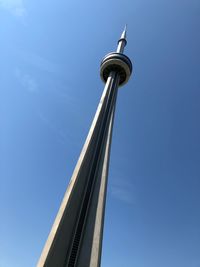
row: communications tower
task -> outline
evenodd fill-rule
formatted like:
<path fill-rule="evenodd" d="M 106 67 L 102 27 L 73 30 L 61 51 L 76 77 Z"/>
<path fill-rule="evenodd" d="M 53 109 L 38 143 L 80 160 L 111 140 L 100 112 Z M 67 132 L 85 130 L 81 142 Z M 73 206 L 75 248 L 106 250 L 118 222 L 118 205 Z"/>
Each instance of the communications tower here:
<path fill-rule="evenodd" d="M 100 267 L 104 217 L 108 170 L 113 123 L 118 87 L 124 85 L 128 81 L 132 71 L 132 64 L 129 58 L 123 52 L 127 43 L 126 38 L 126 26 L 119 40 L 116 52 L 109 53 L 103 58 L 100 68 L 100 74 L 101 78 L 105 84 L 104 90 L 90 129 L 84 145 L 65 194 L 59 210 L 47 240 L 37 265 L 37 267 Z"/>

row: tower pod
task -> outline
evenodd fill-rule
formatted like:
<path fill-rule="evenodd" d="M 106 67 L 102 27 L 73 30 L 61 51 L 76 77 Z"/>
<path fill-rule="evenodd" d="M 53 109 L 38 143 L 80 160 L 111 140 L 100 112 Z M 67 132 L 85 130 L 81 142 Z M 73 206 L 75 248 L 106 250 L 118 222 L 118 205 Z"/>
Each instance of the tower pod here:
<path fill-rule="evenodd" d="M 103 58 L 103 59 L 101 63 L 100 70 L 100 75 L 102 80 L 106 83 L 108 77 L 111 71 L 117 71 L 119 74 L 120 78 L 119 82 L 119 86 L 121 86 L 127 83 L 130 77 L 132 70 L 132 64 L 129 58 L 125 55 L 121 53 L 113 52 L 108 54 Z"/>

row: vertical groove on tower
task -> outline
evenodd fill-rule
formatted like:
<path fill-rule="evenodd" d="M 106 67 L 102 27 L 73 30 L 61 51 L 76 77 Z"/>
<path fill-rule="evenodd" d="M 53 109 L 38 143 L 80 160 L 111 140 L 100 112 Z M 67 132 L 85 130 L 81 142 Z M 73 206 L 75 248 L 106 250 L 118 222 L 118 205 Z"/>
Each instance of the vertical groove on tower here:
<path fill-rule="evenodd" d="M 111 81 L 108 88 L 108 97 L 100 128 L 96 142 L 96 149 L 94 152 L 94 156 L 93 161 L 91 164 L 91 168 L 88 174 L 89 178 L 88 179 L 88 183 L 86 186 L 86 190 L 83 202 L 80 213 L 80 216 L 78 220 L 77 227 L 75 232 L 71 250 L 68 263 L 65 267 L 74 267 L 76 266 L 77 256 L 82 236 L 83 236 L 84 226 L 87 214 L 87 213 L 90 203 L 91 196 L 93 192 L 93 189 L 98 168 L 99 160 L 102 154 L 103 142 L 105 138 L 105 135 L 108 131 L 109 121 L 112 114 L 113 106 L 115 103 L 116 96 L 117 92 L 118 80 L 117 73 L 112 72 L 109 77 L 111 78 Z"/>

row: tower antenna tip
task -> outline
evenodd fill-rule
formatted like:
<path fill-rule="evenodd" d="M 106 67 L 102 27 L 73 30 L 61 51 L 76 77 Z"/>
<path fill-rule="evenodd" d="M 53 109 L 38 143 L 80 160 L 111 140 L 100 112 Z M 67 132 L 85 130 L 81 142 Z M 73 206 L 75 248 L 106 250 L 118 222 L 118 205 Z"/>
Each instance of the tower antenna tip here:
<path fill-rule="evenodd" d="M 126 22 L 124 29 L 124 31 L 127 31 L 127 24 Z"/>
<path fill-rule="evenodd" d="M 125 39 L 126 41 L 127 29 L 127 24 L 125 24 L 125 26 L 120 38 L 121 39 Z"/>

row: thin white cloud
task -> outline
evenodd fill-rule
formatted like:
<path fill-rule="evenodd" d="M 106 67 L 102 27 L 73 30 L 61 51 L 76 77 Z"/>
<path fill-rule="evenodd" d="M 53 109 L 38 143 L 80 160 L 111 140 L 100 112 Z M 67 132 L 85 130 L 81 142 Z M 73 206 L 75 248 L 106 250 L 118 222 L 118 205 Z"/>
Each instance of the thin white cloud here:
<path fill-rule="evenodd" d="M 0 0 L 0 7 L 1 7 L 7 10 L 14 15 L 18 17 L 23 17 L 25 16 L 27 12 L 25 7 L 24 4 L 23 0 Z"/>
<path fill-rule="evenodd" d="M 20 50 L 21 49 L 16 49 L 15 53 L 22 59 L 26 62 L 39 69 L 40 70 L 54 74 L 60 74 L 61 70 L 61 67 L 57 64 L 45 58 L 44 57 L 34 53 L 30 51 Z"/>
<path fill-rule="evenodd" d="M 43 112 L 39 111 L 37 113 L 40 119 L 58 138 L 57 140 L 62 144 L 66 144 L 68 140 L 72 140 L 70 132 L 65 132 L 59 129 L 59 127 L 51 120 L 45 115 L 44 114 Z"/>
<path fill-rule="evenodd" d="M 28 74 L 23 73 L 18 67 L 15 71 L 15 75 L 18 80 L 24 88 L 30 92 L 33 92 L 37 91 L 38 87 L 38 85 L 34 79 Z"/>
<path fill-rule="evenodd" d="M 112 197 L 113 197 L 125 203 L 130 204 L 134 204 L 134 188 L 133 184 L 124 178 L 122 177 L 121 179 L 119 178 L 114 177 L 113 181 L 111 183 L 110 192 Z"/>

